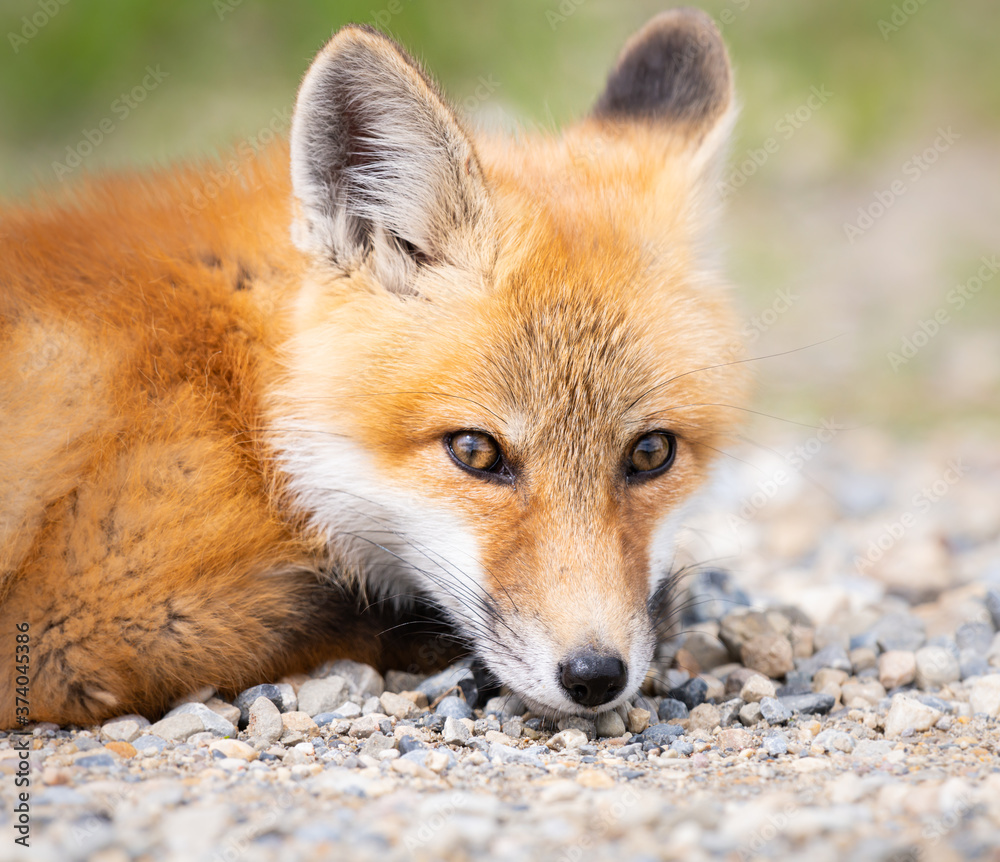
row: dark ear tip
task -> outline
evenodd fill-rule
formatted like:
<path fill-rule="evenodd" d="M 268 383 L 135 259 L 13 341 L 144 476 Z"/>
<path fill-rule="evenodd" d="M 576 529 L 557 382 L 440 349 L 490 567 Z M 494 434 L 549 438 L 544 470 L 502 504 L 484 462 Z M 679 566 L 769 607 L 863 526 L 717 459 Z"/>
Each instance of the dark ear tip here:
<path fill-rule="evenodd" d="M 699 125 L 715 122 L 732 101 L 731 71 L 725 46 L 713 19 L 702 10 L 684 7 L 659 13 L 626 43 L 610 75 L 604 92 L 592 112 L 599 117 L 661 120 Z"/>

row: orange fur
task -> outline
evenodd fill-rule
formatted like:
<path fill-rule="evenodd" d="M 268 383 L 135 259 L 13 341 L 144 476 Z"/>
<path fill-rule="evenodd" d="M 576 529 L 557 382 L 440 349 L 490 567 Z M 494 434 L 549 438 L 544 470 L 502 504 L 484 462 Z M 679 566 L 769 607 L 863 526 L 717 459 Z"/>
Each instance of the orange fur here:
<path fill-rule="evenodd" d="M 331 269 L 292 245 L 288 148 L 283 143 L 245 163 L 227 187 L 205 194 L 212 164 L 89 180 L 61 199 L 7 207 L 0 222 L 0 411 L 5 435 L 0 470 L 0 633 L 31 623 L 31 719 L 83 723 L 134 710 L 153 717 L 184 693 L 207 685 L 229 692 L 336 657 L 354 657 L 382 666 L 406 656 L 380 634 L 386 622 L 357 599 L 357 567 L 291 494 L 275 441 L 306 414 L 356 446 L 387 489 L 450 512 L 473 535 L 490 594 L 504 613 L 532 609 L 561 650 L 592 636 L 580 619 L 600 618 L 602 640 L 625 653 L 645 607 L 653 528 L 702 482 L 715 451 L 727 441 L 746 382 L 739 366 L 720 364 L 735 330 L 723 287 L 699 254 L 707 217 L 691 131 L 593 117 L 555 138 L 474 142 L 489 206 L 454 255 L 420 276 L 416 298 L 382 290 L 372 271 Z M 521 467 L 515 489 L 470 478 L 445 455 L 441 438 L 461 427 L 489 430 Z M 622 458 L 637 435 L 663 426 L 679 436 L 677 465 L 661 480 L 628 487 L 619 479 Z M 0 726 L 15 723 L 12 687 L 0 685 Z M 0 658 L 0 679 L 13 679 L 12 646 Z"/>

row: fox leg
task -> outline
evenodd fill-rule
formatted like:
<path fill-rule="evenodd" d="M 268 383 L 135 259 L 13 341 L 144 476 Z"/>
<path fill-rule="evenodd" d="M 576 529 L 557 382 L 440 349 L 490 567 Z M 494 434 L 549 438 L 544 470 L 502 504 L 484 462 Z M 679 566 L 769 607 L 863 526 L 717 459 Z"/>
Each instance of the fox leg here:
<path fill-rule="evenodd" d="M 176 699 L 207 685 L 229 695 L 259 682 L 273 682 L 285 674 L 304 671 L 328 659 L 351 658 L 384 669 L 390 665 L 418 671 L 441 665 L 457 653 L 444 622 L 418 607 L 401 616 L 366 605 L 343 587 L 306 569 L 189 580 L 170 590 L 139 590 L 111 601 L 85 587 L 38 595 L 36 579 L 20 579 L 0 611 L 0 639 L 9 641 L 0 650 L 0 727 L 11 728 L 15 721 L 15 625 L 28 623 L 30 720 L 89 725 L 123 713 L 139 713 L 156 720 Z"/>

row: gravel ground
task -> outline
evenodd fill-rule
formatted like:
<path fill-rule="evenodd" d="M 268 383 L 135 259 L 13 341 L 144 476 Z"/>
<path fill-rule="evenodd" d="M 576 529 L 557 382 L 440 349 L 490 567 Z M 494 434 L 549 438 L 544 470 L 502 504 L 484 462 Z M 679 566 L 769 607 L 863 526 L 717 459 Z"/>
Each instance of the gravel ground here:
<path fill-rule="evenodd" d="M 906 446 L 872 431 L 845 431 L 832 426 L 747 463 L 733 460 L 723 469 L 703 513 L 693 513 L 686 547 L 694 566 L 684 578 L 676 639 L 662 646 L 659 663 L 634 705 L 592 723 L 574 718 L 554 723 L 525 713 L 516 699 L 499 695 L 473 711 L 478 690 L 466 666 L 426 679 L 345 662 L 243 693 L 232 705 L 207 693 L 152 725 L 134 715 L 82 730 L 40 725 L 31 730 L 31 850 L 13 844 L 17 756 L 11 737 L 0 734 L 0 860 L 263 860 L 680 859 L 936 860 L 1000 858 L 1000 494 L 1000 450 L 994 443 L 946 436 Z"/>

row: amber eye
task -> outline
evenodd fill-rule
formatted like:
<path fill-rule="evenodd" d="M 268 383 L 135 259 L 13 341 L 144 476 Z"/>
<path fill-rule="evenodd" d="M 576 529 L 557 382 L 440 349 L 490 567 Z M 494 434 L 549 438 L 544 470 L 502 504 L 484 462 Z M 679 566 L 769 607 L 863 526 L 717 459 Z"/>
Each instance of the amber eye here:
<path fill-rule="evenodd" d="M 487 472 L 493 472 L 502 466 L 503 462 L 499 445 L 493 437 L 484 432 L 473 430 L 465 430 L 453 433 L 447 441 L 448 448 L 455 459 L 462 465 L 476 471 Z"/>
<path fill-rule="evenodd" d="M 633 449 L 630 456 L 630 467 L 633 475 L 637 478 L 646 478 L 637 474 L 649 474 L 667 469 L 674 460 L 676 449 L 676 438 L 671 432 L 657 431 L 645 435 L 638 440 Z"/>

